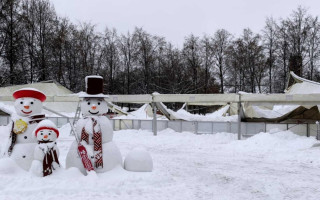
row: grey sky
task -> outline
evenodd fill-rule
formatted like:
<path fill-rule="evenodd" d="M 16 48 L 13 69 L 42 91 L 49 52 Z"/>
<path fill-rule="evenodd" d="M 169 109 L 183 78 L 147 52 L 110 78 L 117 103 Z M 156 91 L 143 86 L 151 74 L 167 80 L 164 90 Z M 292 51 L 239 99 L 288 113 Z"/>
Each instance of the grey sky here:
<path fill-rule="evenodd" d="M 310 15 L 318 16 L 320 12 L 320 0 L 210 0 L 113 0 L 50 0 L 54 5 L 58 14 L 61 16 L 67 17 L 73 22 L 90 22 L 97 25 L 98 31 L 103 31 L 106 26 L 117 29 L 119 33 L 125 33 L 133 30 L 135 26 L 142 27 L 149 33 L 164 37 L 178 47 L 182 47 L 184 37 L 192 33 L 201 37 L 204 33 L 208 34 L 212 34 L 218 29 L 223 28 L 237 36 L 241 35 L 243 29 L 249 27 L 255 32 L 259 32 L 264 26 L 266 17 L 271 16 L 277 19 L 281 17 L 284 18 L 288 17 L 294 9 L 301 5 L 308 8 Z"/>

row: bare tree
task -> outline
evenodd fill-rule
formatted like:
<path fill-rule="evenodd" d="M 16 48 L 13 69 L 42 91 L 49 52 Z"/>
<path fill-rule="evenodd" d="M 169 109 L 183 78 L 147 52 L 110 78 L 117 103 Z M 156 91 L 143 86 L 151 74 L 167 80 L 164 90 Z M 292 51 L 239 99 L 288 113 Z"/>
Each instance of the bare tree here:
<path fill-rule="evenodd" d="M 223 29 L 222 29 L 215 32 L 213 40 L 213 49 L 214 51 L 215 65 L 218 70 L 219 77 L 220 81 L 220 92 L 223 93 L 224 93 L 224 81 L 227 68 L 225 62 L 228 55 L 228 53 L 227 52 L 230 45 L 231 44 L 232 36 L 229 32 Z"/>
<path fill-rule="evenodd" d="M 264 47 L 266 52 L 267 58 L 267 62 L 269 73 L 268 71 L 269 79 L 269 83 L 268 81 L 269 87 L 269 93 L 272 93 L 273 91 L 273 71 L 275 67 L 276 55 L 276 33 L 277 25 L 274 19 L 272 18 L 267 18 L 266 20 L 266 24 L 264 29 L 263 32 Z"/>

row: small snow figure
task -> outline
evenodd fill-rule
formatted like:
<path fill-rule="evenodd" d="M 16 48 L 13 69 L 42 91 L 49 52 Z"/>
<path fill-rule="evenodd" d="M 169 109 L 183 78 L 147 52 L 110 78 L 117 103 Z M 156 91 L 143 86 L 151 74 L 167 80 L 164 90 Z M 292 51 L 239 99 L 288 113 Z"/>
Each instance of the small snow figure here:
<path fill-rule="evenodd" d="M 46 97 L 42 92 L 36 89 L 32 88 L 24 88 L 14 92 L 12 96 L 16 99 L 14 105 L 17 114 L 11 114 L 12 125 L 7 151 L 7 155 L 16 162 L 19 166 L 25 170 L 29 170 L 33 159 L 33 152 L 37 141 L 32 135 L 32 133 L 37 124 L 45 118 L 45 114 L 41 114 L 42 110 L 42 102 L 45 101 Z"/>
<path fill-rule="evenodd" d="M 39 123 L 34 132 L 36 139 L 37 137 L 38 144 L 35 148 L 34 153 L 34 160 L 31 167 L 31 171 L 35 174 L 41 176 L 41 175 L 46 176 L 52 174 L 53 170 L 54 170 L 60 167 L 60 164 L 58 159 L 59 153 L 59 151 L 57 147 L 56 140 L 59 136 L 59 132 L 57 128 L 54 123 L 49 120 L 43 120 L 43 121 Z"/>
<path fill-rule="evenodd" d="M 108 110 L 107 102 L 103 99 L 108 96 L 103 94 L 103 78 L 100 76 L 86 76 L 86 93 L 79 96 L 83 99 L 81 103 L 81 110 L 83 117 L 79 119 L 76 125 L 76 136 L 81 142 L 81 143 L 86 149 L 88 157 L 91 161 L 92 165 L 97 173 L 102 173 L 110 170 L 118 166 L 122 166 L 122 156 L 117 146 L 113 142 L 113 129 L 109 119 L 105 115 Z M 75 167 L 85 174 L 86 172 L 77 151 L 78 144 L 75 141 L 70 148 L 66 160 L 66 168 Z"/>

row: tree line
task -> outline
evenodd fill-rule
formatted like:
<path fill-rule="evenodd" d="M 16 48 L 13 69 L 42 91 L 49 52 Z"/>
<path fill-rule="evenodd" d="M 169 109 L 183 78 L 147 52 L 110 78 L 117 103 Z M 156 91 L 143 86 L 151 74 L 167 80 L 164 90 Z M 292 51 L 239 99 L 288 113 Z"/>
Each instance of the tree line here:
<path fill-rule="evenodd" d="M 248 28 L 244 29 L 242 34 L 237 37 L 226 30 L 221 29 L 200 37 L 191 34 L 185 37 L 182 48 L 177 48 L 163 37 L 151 34 L 138 26 L 134 31 L 123 34 L 119 34 L 116 29 L 105 28 L 104 32 L 98 32 L 93 24 L 87 23 L 74 24 L 67 19 L 57 15 L 53 6 L 48 0 L 0 0 L 0 86 L 30 83 L 49 80 L 54 80 L 75 92 L 84 91 L 84 77 L 93 74 L 99 74 L 105 78 L 105 94 L 144 94 L 156 91 L 160 93 L 230 93 L 242 91 L 246 92 L 273 93 L 283 92 L 286 87 L 289 77 L 288 72 L 293 71 L 298 75 L 311 80 L 319 81 L 320 24 L 317 16 L 311 16 L 305 8 L 299 7 L 286 18 L 282 19 L 266 18 L 264 29 L 259 33 L 255 33 Z"/>

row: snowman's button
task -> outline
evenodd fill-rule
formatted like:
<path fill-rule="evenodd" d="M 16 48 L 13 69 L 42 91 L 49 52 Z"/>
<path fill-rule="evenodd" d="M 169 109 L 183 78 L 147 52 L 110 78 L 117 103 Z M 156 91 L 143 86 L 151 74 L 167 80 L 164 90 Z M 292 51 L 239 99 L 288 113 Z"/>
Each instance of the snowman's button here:
<path fill-rule="evenodd" d="M 24 136 L 24 139 L 27 139 L 27 136 Z"/>
<path fill-rule="evenodd" d="M 91 156 L 91 159 L 95 158 L 93 157 L 95 156 Z"/>
<path fill-rule="evenodd" d="M 23 154 L 22 158 L 26 158 L 25 154 L 24 156 Z"/>
<path fill-rule="evenodd" d="M 92 137 L 92 140 L 94 140 L 94 137 Z"/>

